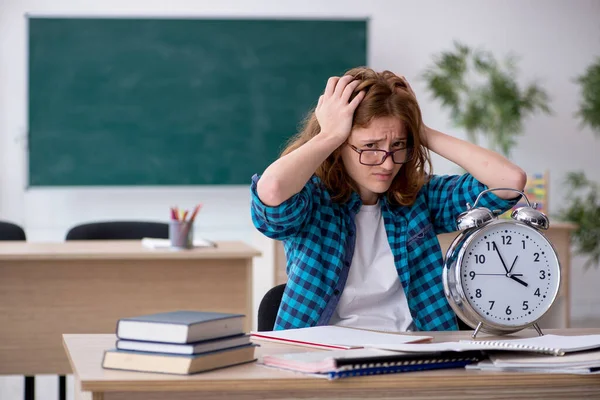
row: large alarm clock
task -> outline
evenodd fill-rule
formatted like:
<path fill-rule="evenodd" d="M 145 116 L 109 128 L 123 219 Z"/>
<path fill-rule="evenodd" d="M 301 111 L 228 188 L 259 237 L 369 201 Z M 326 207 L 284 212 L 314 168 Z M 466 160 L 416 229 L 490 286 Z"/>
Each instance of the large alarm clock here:
<path fill-rule="evenodd" d="M 551 307 L 557 296 L 561 279 L 560 266 L 556 251 L 551 243 L 542 232 L 550 226 L 546 215 L 536 209 L 537 204 L 531 204 L 524 193 L 515 189 L 498 188 L 485 190 L 480 193 L 472 207 L 467 203 L 467 210 L 457 217 L 457 227 L 460 232 L 447 251 L 443 272 L 444 291 L 450 305 L 460 319 L 474 329 L 473 338 L 481 331 L 500 335 L 512 333 L 531 326 L 542 336 L 542 331 L 537 323 Z M 510 219 L 497 219 L 498 211 L 476 206 L 482 195 L 495 190 L 512 190 L 521 194 L 528 205 L 513 210 Z"/>

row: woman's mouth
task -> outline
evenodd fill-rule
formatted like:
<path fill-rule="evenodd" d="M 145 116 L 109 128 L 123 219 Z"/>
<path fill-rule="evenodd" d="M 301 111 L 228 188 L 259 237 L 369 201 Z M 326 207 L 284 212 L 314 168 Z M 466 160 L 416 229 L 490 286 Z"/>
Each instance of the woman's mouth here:
<path fill-rule="evenodd" d="M 391 179 L 392 175 L 391 173 L 377 173 L 373 174 L 376 179 L 377 180 L 382 181 L 386 181 L 390 179 Z"/>

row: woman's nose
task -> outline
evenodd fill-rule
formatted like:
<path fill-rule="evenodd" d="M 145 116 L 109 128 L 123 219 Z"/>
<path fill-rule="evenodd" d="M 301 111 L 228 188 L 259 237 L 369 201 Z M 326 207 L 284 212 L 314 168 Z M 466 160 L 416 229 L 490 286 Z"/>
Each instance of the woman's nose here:
<path fill-rule="evenodd" d="M 388 154 L 383 163 L 382 165 L 381 163 L 381 167 L 387 170 L 391 170 L 393 169 L 395 164 L 394 165 L 393 158 L 393 154 Z"/>

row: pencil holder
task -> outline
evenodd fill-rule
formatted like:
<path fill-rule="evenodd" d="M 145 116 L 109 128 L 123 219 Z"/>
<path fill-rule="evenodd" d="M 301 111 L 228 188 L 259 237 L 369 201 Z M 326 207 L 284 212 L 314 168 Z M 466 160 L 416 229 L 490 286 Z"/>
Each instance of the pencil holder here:
<path fill-rule="evenodd" d="M 172 248 L 177 249 L 191 249 L 193 246 L 193 222 L 187 221 L 183 221 L 171 220 L 169 227 L 169 234 L 170 244 Z"/>

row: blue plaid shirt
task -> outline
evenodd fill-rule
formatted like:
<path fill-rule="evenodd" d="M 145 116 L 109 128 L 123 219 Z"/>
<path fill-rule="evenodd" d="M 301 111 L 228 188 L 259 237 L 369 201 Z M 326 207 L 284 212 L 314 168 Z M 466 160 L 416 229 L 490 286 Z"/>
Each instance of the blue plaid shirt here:
<path fill-rule="evenodd" d="M 362 204 L 359 196 L 355 191 L 346 203 L 333 202 L 330 194 L 318 177 L 313 176 L 301 191 L 280 205 L 273 207 L 263 205 L 255 189 L 260 176 L 255 175 L 252 179 L 251 216 L 257 229 L 270 238 L 283 241 L 287 259 L 287 271 L 288 279 L 276 320 L 274 329 L 287 329 L 323 325 L 327 325 L 337 305 L 345 286 L 353 256 L 355 243 L 355 217 Z M 458 176 L 433 176 L 422 188 L 413 204 L 409 206 L 391 205 L 383 195 L 380 201 L 385 226 L 396 269 L 407 298 L 408 304 L 416 329 L 422 331 L 457 330 L 456 316 L 445 298 L 441 276 L 443 257 L 436 234 L 456 231 L 455 218 L 466 209 L 466 202 L 473 204 L 477 196 L 487 187 L 469 174 Z M 501 199 L 492 192 L 482 196 L 478 205 L 494 210 L 508 210 L 517 201 Z"/>

